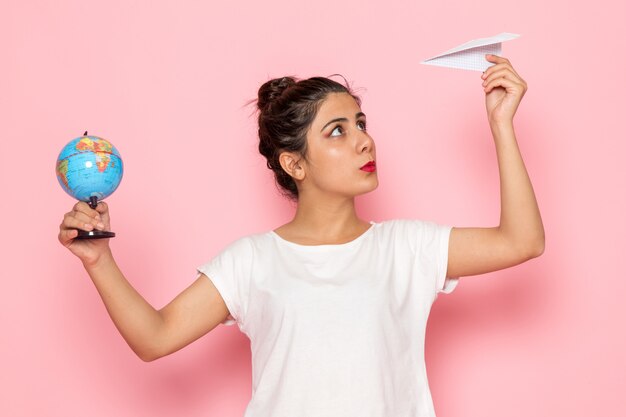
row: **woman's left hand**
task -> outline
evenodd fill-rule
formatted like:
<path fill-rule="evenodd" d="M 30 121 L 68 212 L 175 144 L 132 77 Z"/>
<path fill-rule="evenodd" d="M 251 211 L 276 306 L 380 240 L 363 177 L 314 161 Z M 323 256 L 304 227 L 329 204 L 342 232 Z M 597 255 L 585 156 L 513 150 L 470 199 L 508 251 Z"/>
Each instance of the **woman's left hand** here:
<path fill-rule="evenodd" d="M 487 61 L 496 63 L 485 71 L 481 77 L 484 80 L 482 85 L 486 94 L 486 106 L 489 123 L 493 124 L 512 123 L 513 117 L 517 109 L 522 98 L 527 90 L 527 83 L 516 73 L 508 59 L 494 55 L 486 55 Z"/>

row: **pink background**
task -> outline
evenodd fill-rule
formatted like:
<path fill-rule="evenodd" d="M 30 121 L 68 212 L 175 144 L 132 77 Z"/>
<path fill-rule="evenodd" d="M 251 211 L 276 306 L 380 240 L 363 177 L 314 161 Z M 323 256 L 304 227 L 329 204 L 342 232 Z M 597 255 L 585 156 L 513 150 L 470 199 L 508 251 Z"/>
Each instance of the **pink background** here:
<path fill-rule="evenodd" d="M 515 268 L 483 276 L 463 278 L 454 293 L 437 298 L 428 326 L 426 360 L 437 417 L 623 416 L 626 365 L 624 252 L 625 174 L 621 164 L 625 155 L 626 34 L 622 2 L 522 1 L 340 1 L 190 2 L 96 1 L 4 1 L 0 6 L 0 162 L 2 238 L 0 377 L 0 416 L 241 416 L 251 393 L 249 343 L 236 327 L 221 327 L 178 353 L 152 363 L 142 363 L 119 336 L 80 263 L 56 242 L 57 225 L 74 203 L 60 188 L 54 174 L 54 162 L 63 144 L 86 131 L 109 139 L 121 150 L 126 169 L 122 185 L 109 200 L 116 238 L 111 242 L 118 261 L 132 283 L 158 309 L 195 279 L 195 268 L 239 236 L 269 230 L 289 220 L 294 208 L 280 197 L 257 149 L 253 108 L 244 106 L 266 79 L 291 74 L 303 77 L 341 73 L 359 89 L 371 134 L 377 141 L 380 188 L 357 201 L 365 219 L 420 218 L 458 226 L 492 226 L 499 213 L 497 165 L 484 111 L 480 73 L 419 65 L 419 61 L 466 41 L 507 31 L 523 36 L 504 45 L 504 53 L 530 86 L 516 117 L 517 134 L 539 200 L 547 234 L 547 249 L 542 257 Z"/>

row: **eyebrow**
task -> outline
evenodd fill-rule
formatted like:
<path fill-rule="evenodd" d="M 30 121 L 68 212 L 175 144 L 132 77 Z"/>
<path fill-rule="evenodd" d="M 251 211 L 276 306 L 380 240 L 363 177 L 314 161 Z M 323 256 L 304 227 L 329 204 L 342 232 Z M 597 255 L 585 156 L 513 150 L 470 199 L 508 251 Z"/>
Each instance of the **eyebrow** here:
<path fill-rule="evenodd" d="M 343 117 L 341 118 L 337 118 L 333 119 L 324 125 L 322 129 L 319 131 L 321 132 L 329 125 L 336 122 L 347 122 L 348 120 L 347 118 Z M 355 118 L 357 119 L 361 117 L 366 117 L 365 113 L 361 112 L 357 112 L 359 113 L 356 113 Z"/>

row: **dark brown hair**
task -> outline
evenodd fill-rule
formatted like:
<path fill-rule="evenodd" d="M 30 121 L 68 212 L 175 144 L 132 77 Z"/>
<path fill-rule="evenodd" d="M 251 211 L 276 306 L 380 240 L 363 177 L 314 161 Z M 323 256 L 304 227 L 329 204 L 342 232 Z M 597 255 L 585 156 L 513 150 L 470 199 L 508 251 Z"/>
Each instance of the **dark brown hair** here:
<path fill-rule="evenodd" d="M 283 77 L 270 80 L 263 84 L 258 91 L 257 107 L 259 111 L 258 118 L 259 152 L 267 159 L 267 167 L 273 171 L 277 185 L 281 187 L 283 194 L 293 200 L 298 200 L 298 191 L 296 183 L 290 175 L 282 169 L 279 160 L 280 154 L 285 151 L 299 153 L 306 161 L 306 153 L 307 147 L 306 134 L 317 113 L 321 104 L 330 93 L 349 93 L 360 106 L 360 98 L 354 94 L 348 85 L 344 85 L 325 77 L 313 77 L 308 79 L 298 80 L 293 77 Z"/>

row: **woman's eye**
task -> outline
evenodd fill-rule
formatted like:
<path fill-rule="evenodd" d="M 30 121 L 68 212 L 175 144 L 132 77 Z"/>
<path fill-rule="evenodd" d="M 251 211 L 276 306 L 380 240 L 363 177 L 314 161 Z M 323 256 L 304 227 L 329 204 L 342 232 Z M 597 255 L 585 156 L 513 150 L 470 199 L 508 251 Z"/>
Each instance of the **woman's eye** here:
<path fill-rule="evenodd" d="M 365 131 L 366 131 L 366 122 L 362 121 L 358 121 L 357 124 L 357 126 L 360 130 Z"/>
<path fill-rule="evenodd" d="M 342 126 L 336 126 L 331 132 L 330 136 L 332 137 L 337 136 L 341 136 L 339 135 L 343 134 L 343 129 L 340 127 Z"/>

